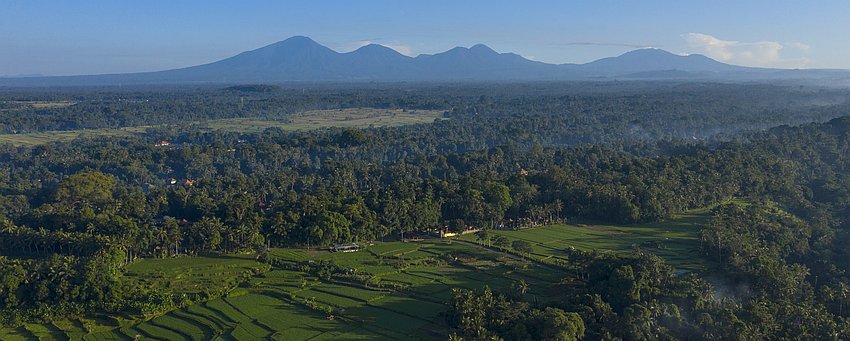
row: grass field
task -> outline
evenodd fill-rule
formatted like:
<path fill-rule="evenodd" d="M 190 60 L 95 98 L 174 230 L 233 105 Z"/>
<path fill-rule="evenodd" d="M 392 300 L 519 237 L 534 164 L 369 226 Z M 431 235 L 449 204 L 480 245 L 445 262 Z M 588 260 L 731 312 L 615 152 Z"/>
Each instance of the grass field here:
<path fill-rule="evenodd" d="M 289 116 L 291 123 L 289 128 L 294 129 L 313 129 L 323 127 L 368 127 L 373 126 L 377 127 L 394 126 L 425 123 L 431 123 L 442 115 L 442 111 L 426 110 L 408 110 L 396 109 L 392 110 L 384 109 L 358 108 L 353 108 L 349 109 L 309 111 L 295 114 Z"/>
<path fill-rule="evenodd" d="M 49 131 L 33 133 L 17 134 L 0 134 L 0 143 L 9 143 L 13 145 L 36 145 L 54 142 L 66 142 L 78 139 L 101 137 L 113 137 L 132 136 L 144 132 L 147 127 L 126 127 L 128 128 L 105 129 L 94 129 L 61 131 Z"/>
<path fill-rule="evenodd" d="M 425 123 L 432 123 L 441 116 L 442 111 L 387 109 L 355 108 L 349 109 L 308 111 L 287 116 L 285 121 L 249 118 L 239 118 L 189 122 L 188 125 L 211 131 L 228 131 L 248 133 L 257 133 L 269 128 L 280 128 L 286 130 L 307 130 L 331 127 L 345 127 L 360 128 L 396 126 Z M 110 129 L 96 129 L 57 131 L 52 131 L 18 134 L 0 134 L 0 143 L 10 143 L 14 145 L 35 145 L 53 142 L 66 142 L 81 138 L 130 136 L 142 133 L 147 129 L 155 126 L 139 126 Z M 168 123 L 157 127 L 169 126 Z"/>
<path fill-rule="evenodd" d="M 0 112 L 7 111 L 21 110 L 28 109 L 52 109 L 66 107 L 76 104 L 77 103 L 73 101 L 62 100 L 58 101 L 4 101 L 0 102 Z"/>
<path fill-rule="evenodd" d="M 540 259 L 547 258 L 556 258 L 567 259 L 564 250 L 571 247 L 586 251 L 606 251 L 623 254 L 629 253 L 637 247 L 656 254 L 678 269 L 689 271 L 699 271 L 706 267 L 699 255 L 699 231 L 701 226 L 707 222 L 710 214 L 710 208 L 702 208 L 678 214 L 671 219 L 661 222 L 632 225 L 573 224 L 569 225 L 560 224 L 520 230 L 491 231 L 492 233 L 506 236 L 510 240 L 524 240 L 530 242 L 533 248 L 532 257 Z M 462 240 L 478 242 L 474 235 L 465 235 Z"/>

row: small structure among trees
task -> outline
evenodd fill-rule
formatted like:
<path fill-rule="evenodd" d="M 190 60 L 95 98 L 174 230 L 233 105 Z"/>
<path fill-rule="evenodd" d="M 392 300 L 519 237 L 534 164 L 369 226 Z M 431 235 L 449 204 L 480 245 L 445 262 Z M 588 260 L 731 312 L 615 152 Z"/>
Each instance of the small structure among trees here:
<path fill-rule="evenodd" d="M 359 251 L 360 247 L 356 244 L 350 244 L 346 245 L 336 245 L 329 248 L 330 252 L 354 252 Z"/>

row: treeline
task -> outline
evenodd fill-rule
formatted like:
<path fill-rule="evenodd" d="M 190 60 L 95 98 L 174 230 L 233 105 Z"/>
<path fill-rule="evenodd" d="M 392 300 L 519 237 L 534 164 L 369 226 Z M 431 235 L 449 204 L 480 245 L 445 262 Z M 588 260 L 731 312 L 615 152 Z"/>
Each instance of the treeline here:
<path fill-rule="evenodd" d="M 482 291 L 478 293 L 463 289 L 453 289 L 448 319 L 450 325 L 457 327 L 456 331 L 449 335 L 449 340 L 461 340 L 465 337 L 475 340 L 499 339 L 522 340 L 579 340 L 585 335 L 585 325 L 579 314 L 573 313 L 567 313 L 557 308 L 547 307 L 541 310 L 532 308 L 528 303 L 521 300 L 511 300 L 504 294 L 494 293 L 486 286 Z"/>
<path fill-rule="evenodd" d="M 756 338 L 835 338 L 846 337 L 848 253 L 843 247 L 850 238 L 850 118 L 746 134 L 726 142 L 654 138 L 679 136 L 683 131 L 661 132 L 673 115 L 683 115 L 689 102 L 711 114 L 683 116 L 681 127 L 708 126 L 752 118 L 740 112 L 720 119 L 730 108 L 728 100 L 678 94 L 672 89 L 648 100 L 643 94 L 588 94 L 577 98 L 551 95 L 536 101 L 497 87 L 494 96 L 467 97 L 450 115 L 452 119 L 428 125 L 366 130 L 334 129 L 294 133 L 271 129 L 259 134 L 154 129 L 143 137 L 94 139 L 29 147 L 0 146 L 0 214 L 7 219 L 0 234 L 2 320 L 12 323 L 40 316 L 126 307 L 149 312 L 179 304 L 165 292 L 116 292 L 114 284 L 122 265 L 136 258 L 262 250 L 270 246 L 317 246 L 385 238 L 434 229 L 504 228 L 574 219 L 624 223 L 658 221 L 689 208 L 702 207 L 737 196 L 750 198 L 753 207 L 722 206 L 700 236 L 706 256 L 732 280 L 730 300 L 718 301 L 711 284 L 697 278 L 679 278 L 656 257 L 640 253 L 630 258 L 589 257 L 579 276 L 585 284 L 574 300 L 550 308 L 531 306 L 511 312 L 524 326 L 492 324 L 498 316 L 478 316 L 476 324 L 459 328 L 457 336 L 546 337 L 541 331 L 560 320 L 564 335 L 581 335 L 576 313 L 580 316 L 587 338 L 651 339 L 692 335 L 713 339 L 755 334 Z M 655 108 L 663 112 L 648 122 L 659 131 L 636 140 L 616 125 L 635 120 L 639 112 L 621 112 L 621 108 Z M 463 300 L 475 306 L 505 306 L 515 297 L 484 299 L 459 292 L 457 321 L 464 321 Z M 756 87 L 709 87 L 708 93 L 748 89 L 756 100 L 777 99 Z M 401 99 L 373 105 L 437 105 L 426 95 L 416 100 Z M 837 116 L 841 106 L 812 109 L 810 119 Z M 347 93 L 327 102 L 337 104 L 342 97 L 359 106 L 372 100 Z M 259 95 L 278 102 L 275 88 Z M 168 147 L 154 144 L 163 138 L 173 142 Z M 352 92 L 375 94 L 365 87 Z"/>
<path fill-rule="evenodd" d="M 571 253 L 571 262 L 579 277 L 569 275 L 551 290 L 565 290 L 572 295 L 561 301 L 529 301 L 519 292 L 493 292 L 489 289 L 474 291 L 460 289 L 453 292 L 447 321 L 451 329 L 449 340 L 520 340 L 537 339 L 560 340 L 595 339 L 614 340 L 697 340 L 843 339 L 850 335 L 850 324 L 846 312 L 832 307 L 833 301 L 821 301 L 811 296 L 811 291 L 798 283 L 782 289 L 799 291 L 795 296 L 771 296 L 774 289 L 754 289 L 747 297 L 732 297 L 721 284 L 712 283 L 695 274 L 675 275 L 673 269 L 657 256 L 637 250 L 629 257 L 618 257 L 597 253 Z M 780 288 L 787 279 L 769 285 Z M 764 279 L 763 283 L 770 283 L 773 279 Z"/>
<path fill-rule="evenodd" d="M 574 298 L 559 302 L 531 305 L 531 309 L 557 309 L 578 314 L 588 339 L 720 339 L 743 340 L 782 339 L 846 339 L 850 334 L 850 279 L 847 274 L 850 264 L 846 244 L 850 237 L 850 223 L 847 219 L 850 205 L 850 153 L 850 118 L 840 118 L 827 123 L 793 128 L 784 127 L 748 136 L 746 144 L 730 144 L 713 152 L 721 154 L 736 149 L 775 160 L 771 169 L 785 163 L 792 171 L 783 176 L 764 173 L 782 179 L 769 186 L 750 181 L 744 183 L 748 189 L 749 201 L 724 204 L 713 209 L 709 222 L 702 228 L 700 240 L 703 256 L 711 267 L 705 274 L 678 276 L 659 258 L 638 250 L 630 259 L 599 254 L 571 253 L 570 258 L 581 282 L 567 290 L 574 290 Z M 495 337 L 511 340 L 528 339 L 515 331 L 523 319 L 510 319 L 511 323 L 499 322 L 521 315 L 502 308 L 479 309 L 481 304 L 471 307 L 466 303 L 492 296 L 486 291 L 471 295 L 455 295 L 449 322 L 455 329 L 452 335 L 474 340 Z"/>
<path fill-rule="evenodd" d="M 76 316 L 94 311 L 119 311 L 128 301 L 118 282 L 127 258 L 121 244 L 102 237 L 79 233 L 53 232 L 13 226 L 6 220 L 0 238 L 0 304 L 3 308 L 0 314 L 0 325 L 17 325 L 26 321 L 45 321 L 68 316 Z"/>
<path fill-rule="evenodd" d="M 58 231 L 85 232 L 106 236 L 122 236 L 129 254 L 162 255 L 185 252 L 229 252 L 262 246 L 321 245 L 366 240 L 447 226 L 501 228 L 573 218 L 587 218 L 619 223 L 659 221 L 688 208 L 699 207 L 733 196 L 797 197 L 807 195 L 800 187 L 810 181 L 801 170 L 811 167 L 770 149 L 809 141 L 793 141 L 779 129 L 779 135 L 768 134 L 746 145 L 734 142 L 715 147 L 681 144 L 678 156 L 643 158 L 607 147 L 593 146 L 569 148 L 504 146 L 473 152 L 430 156 L 422 154 L 391 161 L 323 159 L 311 165 L 312 146 L 296 147 L 264 141 L 165 149 L 139 139 L 113 143 L 87 143 L 44 146 L 2 154 L 5 179 L 0 179 L 0 212 L 19 225 Z M 840 118 L 823 127 L 840 127 L 848 123 Z M 822 150 L 825 159 L 843 150 Z M 844 142 L 844 136 L 829 135 L 839 145 Z M 818 182 L 815 194 L 820 195 L 825 185 Z M 840 178 L 840 170 L 828 173 Z"/>
<path fill-rule="evenodd" d="M 782 124 L 797 124 L 834 118 L 847 111 L 848 92 L 841 90 L 816 89 L 777 86 L 656 82 L 602 83 L 569 83 L 552 83 L 456 85 L 436 85 L 288 86 L 247 85 L 224 88 L 204 87 L 103 89 L 25 90 L 6 89 L 0 92 L 0 133 L 170 125 L 178 127 L 186 123 L 226 118 L 247 117 L 286 120 L 289 114 L 310 110 L 367 107 L 393 109 L 436 109 L 450 112 L 449 134 L 473 134 L 476 143 L 460 144 L 461 151 L 503 144 L 512 141 L 565 145 L 570 144 L 677 138 L 704 138 L 720 134 L 731 134 L 744 129 L 763 129 Z M 27 106 L 27 101 L 64 102 L 74 104 Z"/>
<path fill-rule="evenodd" d="M 93 155 L 126 155 L 119 160 L 80 159 L 74 161 L 99 166 L 78 168 L 61 161 L 38 167 L 39 158 L 25 160 L 8 173 L 28 178 L 35 187 L 12 192 L 7 186 L 2 213 L 18 224 L 57 231 L 86 232 L 107 236 L 122 236 L 130 253 L 150 255 L 183 252 L 237 251 L 258 246 L 317 245 L 376 239 L 413 231 L 423 231 L 444 226 L 498 228 L 549 222 L 569 218 L 589 218 L 621 223 L 656 221 L 687 208 L 702 206 L 730 196 L 756 192 L 782 192 L 790 170 L 778 160 L 742 151 L 703 152 L 666 158 L 641 158 L 603 147 L 566 149 L 546 148 L 527 150 L 520 148 L 496 148 L 479 152 L 388 162 L 381 167 L 365 162 L 326 162 L 319 166 L 294 169 L 273 162 L 257 161 L 258 151 L 251 146 L 239 146 L 239 151 L 227 153 L 227 146 L 199 148 L 190 158 L 183 149 L 163 151 L 141 143 L 133 145 L 102 145 Z M 183 177 L 172 186 L 167 175 L 161 178 L 148 170 L 156 164 L 130 171 L 128 165 L 161 156 L 161 169 L 202 168 L 206 173 L 195 178 Z M 75 151 L 59 149 L 47 153 L 63 161 Z M 155 183 L 131 183 L 136 173 Z M 32 177 L 41 174 L 58 181 L 53 184 Z"/>

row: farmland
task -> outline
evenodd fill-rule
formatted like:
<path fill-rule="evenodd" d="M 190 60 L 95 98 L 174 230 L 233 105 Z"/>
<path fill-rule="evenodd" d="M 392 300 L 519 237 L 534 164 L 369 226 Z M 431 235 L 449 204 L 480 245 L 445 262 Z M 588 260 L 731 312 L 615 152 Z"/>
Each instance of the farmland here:
<path fill-rule="evenodd" d="M 570 288 L 558 283 L 566 274 L 556 269 L 538 266 L 494 249 L 478 247 L 471 243 L 485 243 L 473 235 L 465 235 L 460 241 L 442 240 L 427 240 L 419 242 L 390 242 L 368 245 L 358 252 L 338 253 L 312 249 L 273 249 L 266 260 L 271 266 L 256 261 L 254 255 L 236 255 L 137 260 L 126 268 L 122 282 L 126 288 L 143 286 L 167 289 L 176 293 L 222 292 L 223 297 L 186 306 L 149 319 L 143 316 L 98 316 L 90 318 L 55 321 L 50 324 L 27 324 L 14 330 L 0 330 L 1 339 L 25 339 L 29 338 L 111 340 L 126 339 L 138 337 L 181 340 L 220 339 L 320 339 L 353 340 L 381 338 L 400 339 L 414 335 L 421 339 L 441 338 L 448 331 L 441 313 L 446 311 L 452 288 L 480 289 L 486 285 L 498 291 L 511 292 L 520 279 L 529 285 L 524 298 L 536 301 L 554 300 L 570 292 Z M 699 255 L 698 230 L 707 220 L 710 208 L 682 212 L 666 222 L 620 226 L 592 224 L 551 225 L 519 230 L 494 230 L 489 233 L 532 243 L 533 252 L 528 256 L 537 261 L 559 260 L 563 264 L 569 263 L 568 248 L 625 254 L 637 247 L 657 253 L 679 269 L 697 271 L 706 268 Z M 319 267 L 330 267 L 350 273 L 353 280 L 329 279 L 316 272 Z"/>
<path fill-rule="evenodd" d="M 57 101 L 0 101 L 0 112 L 28 109 L 51 109 L 67 107 L 76 104 L 76 102 L 68 100 L 59 100 Z"/>
<path fill-rule="evenodd" d="M 370 108 L 352 108 L 348 109 L 328 110 L 317 110 L 298 113 L 288 116 L 290 122 L 287 128 L 296 130 L 303 129 L 313 129 L 325 127 L 351 127 L 355 128 L 374 127 L 387 127 L 414 124 L 430 123 L 441 117 L 442 111 L 432 110 L 374 109 Z"/>
<path fill-rule="evenodd" d="M 18 146 L 35 145 L 57 142 L 66 142 L 78 139 L 84 139 L 100 137 L 124 137 L 133 136 L 144 132 L 147 127 L 129 127 L 127 128 L 103 129 L 70 130 L 68 131 L 50 131 L 30 133 L 14 134 L 0 134 L 0 143 L 7 143 Z"/>
<path fill-rule="evenodd" d="M 585 251 L 597 251 L 627 254 L 637 247 L 657 254 L 678 269 L 692 271 L 702 270 L 706 267 L 699 254 L 699 232 L 701 225 L 706 223 L 710 214 L 710 208 L 702 208 L 678 214 L 668 221 L 631 225 L 610 225 L 590 223 L 584 224 L 559 224 L 515 231 L 509 230 L 498 230 L 491 233 L 504 236 L 511 240 L 525 240 L 532 244 L 533 251 L 530 255 L 537 260 L 552 259 L 568 260 L 563 250 L 573 248 Z M 473 242 L 480 242 L 475 235 L 465 235 L 462 240 Z"/>
<path fill-rule="evenodd" d="M 218 292 L 229 291 L 241 282 L 255 274 L 268 270 L 268 266 L 258 262 L 250 255 L 230 255 L 228 256 L 210 256 L 180 257 L 164 259 L 146 259 L 127 265 L 122 280 L 122 286 L 126 288 L 140 287 L 166 289 L 177 294 L 197 294 L 201 292 Z M 145 317 L 128 313 L 117 316 L 98 315 L 82 318 L 62 319 L 43 324 L 29 323 L 14 329 L 0 329 L 0 340 L 24 340 L 38 338 L 52 340 L 91 338 L 100 339 L 99 333 L 108 333 L 119 326 L 132 325 Z"/>
<path fill-rule="evenodd" d="M 244 133 L 258 133 L 270 128 L 278 128 L 291 131 L 316 129 L 333 127 L 350 128 L 387 127 L 415 124 L 431 123 L 441 117 L 441 111 L 423 110 L 384 109 L 362 108 L 351 108 L 334 110 L 315 110 L 292 114 L 279 120 L 273 119 L 247 118 L 234 118 L 189 122 L 178 124 L 167 123 L 159 125 L 124 127 L 120 128 L 48 131 L 14 134 L 0 134 L 0 143 L 9 143 L 15 145 L 36 145 L 55 142 L 66 142 L 78 139 L 101 137 L 122 137 L 135 136 L 143 133 L 149 128 L 175 127 L 183 129 L 188 128 L 195 128 L 207 131 L 226 131 Z"/>
<path fill-rule="evenodd" d="M 30 338 L 110 340 L 129 339 L 137 337 L 177 340 L 204 339 L 318 339 L 353 340 L 366 339 L 441 338 L 448 332 L 441 314 L 446 310 L 452 288 L 482 289 L 484 285 L 508 293 L 516 281 L 522 280 L 529 284 L 526 298 L 538 300 L 558 299 L 550 290 L 562 275 L 556 271 L 539 268 L 501 253 L 451 241 L 430 240 L 416 243 L 389 242 L 372 245 L 354 253 L 332 253 L 324 250 L 276 249 L 268 255 L 275 266 L 269 270 L 248 256 L 208 257 L 186 257 L 142 260 L 128 266 L 124 280 L 126 286 L 166 287 L 176 292 L 191 293 L 203 288 L 225 288 L 247 278 L 242 284 L 221 298 L 190 305 L 147 320 L 140 316 L 103 317 L 54 322 L 50 324 L 28 324 L 18 329 L 0 331 L 1 339 L 26 339 Z M 364 283 L 319 278 L 310 268 L 318 263 L 329 264 L 369 279 Z"/>
<path fill-rule="evenodd" d="M 341 128 L 354 128 L 387 127 L 415 124 L 431 123 L 441 117 L 441 111 L 425 110 L 380 109 L 368 108 L 350 108 L 348 109 L 326 110 L 316 110 L 297 113 L 289 115 L 284 120 L 277 120 L 245 118 L 221 119 L 190 123 L 192 125 L 204 130 L 217 131 L 229 131 L 245 133 L 257 133 L 269 128 L 278 128 L 291 131 L 316 129 L 332 127 Z"/>
<path fill-rule="evenodd" d="M 267 270 L 267 266 L 258 262 L 251 255 L 229 255 L 225 256 L 189 257 L 182 257 L 159 259 L 147 259 L 130 264 L 126 269 L 124 275 L 124 284 L 131 287 L 139 286 L 164 288 L 181 293 L 197 293 L 203 291 L 223 291 L 237 285 L 241 279 Z"/>
<path fill-rule="evenodd" d="M 235 84 L 231 87 L 197 84 L 175 87 L 0 89 L 0 145 L 0 340 L 125 339 L 467 339 L 541 340 L 548 339 L 739 339 L 850 339 L 850 263 L 848 215 L 850 211 L 850 117 L 839 117 L 850 110 L 850 92 L 784 85 L 659 83 L 638 81 L 588 82 L 413 84 Z M 428 237 L 467 230 L 471 233 L 449 240 Z"/>

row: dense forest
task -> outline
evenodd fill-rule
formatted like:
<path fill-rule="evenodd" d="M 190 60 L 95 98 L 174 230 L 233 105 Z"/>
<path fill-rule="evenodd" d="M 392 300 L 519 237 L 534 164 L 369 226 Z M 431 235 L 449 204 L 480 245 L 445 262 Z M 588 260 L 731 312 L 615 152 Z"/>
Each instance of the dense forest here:
<path fill-rule="evenodd" d="M 655 255 L 637 248 L 631 257 L 575 250 L 567 276 L 582 283 L 573 298 L 548 307 L 505 292 L 455 290 L 447 318 L 453 338 L 474 339 L 844 339 L 850 337 L 850 249 L 850 158 L 850 92 L 760 85 L 639 83 L 447 85 L 397 87 L 363 86 L 351 88 L 251 86 L 225 88 L 30 90 L 4 90 L 0 95 L 0 130 L 7 133 L 137 126 L 152 126 L 134 137 L 104 137 L 32 146 L 0 145 L 0 322 L 9 325 L 70 314 L 159 310 L 210 297 L 176 297 L 164 292 L 115 285 L 125 265 L 142 258 L 219 253 L 259 252 L 278 247 L 312 247 L 395 238 L 441 230 L 506 229 L 569 221 L 596 221 L 626 224 L 663 221 L 684 210 L 715 205 L 709 222 L 699 231 L 703 257 L 716 267 L 712 273 L 679 273 Z M 387 128 L 328 128 L 297 132 L 273 128 L 254 134 L 196 129 L 183 123 L 233 117 L 258 117 L 286 121 L 288 115 L 305 110 L 355 107 L 445 110 L 445 119 L 426 124 Z M 22 102 L 70 100 L 69 106 L 34 108 Z M 745 198 L 747 205 L 727 203 L 731 198 Z"/>

